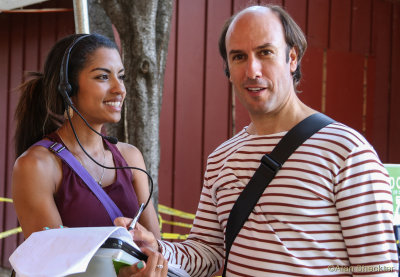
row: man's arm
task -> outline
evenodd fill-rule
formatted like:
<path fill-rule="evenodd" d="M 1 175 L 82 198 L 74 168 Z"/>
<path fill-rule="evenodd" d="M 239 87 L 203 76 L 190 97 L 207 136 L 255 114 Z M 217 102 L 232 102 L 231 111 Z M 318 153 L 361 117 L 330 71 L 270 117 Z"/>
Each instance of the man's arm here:
<path fill-rule="evenodd" d="M 211 195 L 207 182 L 205 182 L 201 195 L 195 219 L 189 236 L 187 240 L 180 243 L 174 243 L 163 241 L 159 241 L 162 254 L 172 263 L 177 264 L 187 271 L 189 275 L 194 277 L 199 276 L 209 276 L 218 271 L 222 265 L 224 253 L 224 234 L 219 223 L 216 208 L 216 204 Z"/>
<path fill-rule="evenodd" d="M 354 276 L 363 275 L 370 273 L 368 276 L 397 276 L 398 264 L 398 259 L 392 221 L 393 217 L 392 198 L 387 172 L 379 160 L 374 150 L 368 145 L 363 145 L 354 149 L 346 159 L 340 172 L 335 187 L 336 205 L 342 227 L 342 231 L 353 273 Z"/>
<path fill-rule="evenodd" d="M 155 239 L 154 234 L 149 231 L 139 223 L 136 224 L 135 229 L 131 231 L 134 241 L 138 243 L 143 243 L 155 251 L 160 251 L 170 263 L 178 265 L 183 269 L 187 271 L 190 276 L 210 276 L 219 270 L 222 265 L 224 253 L 224 235 L 219 223 L 216 210 L 216 205 L 211 196 L 210 191 L 205 181 L 198 208 L 190 234 L 187 240 L 183 242 L 175 243 L 168 242 Z M 114 225 L 121 226 L 128 228 L 132 219 L 120 217 L 115 220 Z"/>

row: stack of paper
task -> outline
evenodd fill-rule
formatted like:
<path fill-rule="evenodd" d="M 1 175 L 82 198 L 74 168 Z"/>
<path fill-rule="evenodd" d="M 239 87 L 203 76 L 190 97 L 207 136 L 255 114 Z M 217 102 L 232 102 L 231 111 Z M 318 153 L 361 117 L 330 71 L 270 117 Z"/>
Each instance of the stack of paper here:
<path fill-rule="evenodd" d="M 125 228 L 119 227 L 87 227 L 85 228 L 71 228 L 53 229 L 34 233 L 18 247 L 10 257 L 10 263 L 16 272 L 18 277 L 33 276 L 49 277 L 66 276 L 82 276 L 111 277 L 116 276 L 113 261 L 121 261 L 125 263 L 132 264 L 138 262 L 138 256 L 127 253 L 120 249 L 100 248 L 108 238 L 117 238 L 127 243 L 141 253 L 140 250 L 133 241 L 131 235 Z M 168 276 L 189 276 L 186 272 L 175 265 L 170 265 L 168 272 Z"/>

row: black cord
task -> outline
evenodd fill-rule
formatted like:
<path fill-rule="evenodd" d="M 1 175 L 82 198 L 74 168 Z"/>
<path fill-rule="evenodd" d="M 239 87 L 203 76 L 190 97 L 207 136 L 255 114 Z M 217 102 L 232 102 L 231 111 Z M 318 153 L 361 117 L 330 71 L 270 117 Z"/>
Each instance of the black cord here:
<path fill-rule="evenodd" d="M 74 105 L 70 105 L 67 103 L 65 103 L 67 116 L 73 132 L 76 140 L 83 151 L 93 162 L 102 167 L 108 169 L 133 169 L 138 170 L 145 173 L 147 175 L 150 182 L 150 191 L 149 196 L 144 206 L 143 210 L 147 207 L 151 199 L 151 198 L 153 191 L 153 180 L 151 176 L 146 170 L 136 167 L 129 166 L 117 167 L 111 167 L 103 165 L 98 162 L 88 153 L 87 152 L 82 145 L 78 137 L 74 127 L 72 123 L 68 107 L 70 106 L 78 115 L 85 123 L 89 128 L 103 138 L 104 136 L 98 132 L 92 127 L 90 125 L 86 120 L 75 107 Z"/>

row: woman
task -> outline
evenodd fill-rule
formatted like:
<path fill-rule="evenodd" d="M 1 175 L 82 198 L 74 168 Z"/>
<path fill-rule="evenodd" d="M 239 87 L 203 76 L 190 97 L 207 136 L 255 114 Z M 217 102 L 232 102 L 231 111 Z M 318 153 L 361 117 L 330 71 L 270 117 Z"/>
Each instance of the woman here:
<path fill-rule="evenodd" d="M 72 89 L 69 94 L 73 104 L 80 113 L 97 132 L 101 132 L 104 123 L 115 123 L 120 120 L 122 105 L 126 95 L 124 83 L 125 73 L 119 52 L 115 44 L 101 35 L 72 35 L 62 39 L 54 45 L 47 58 L 43 74 L 39 73 L 31 73 L 28 81 L 21 86 L 22 94 L 16 112 L 17 126 L 15 135 L 17 159 L 13 168 L 12 193 L 16 212 L 25 237 L 29 237 L 32 233 L 46 228 L 98 226 L 112 226 L 113 224 L 106 210 L 78 175 L 71 170 L 68 165 L 45 147 L 32 145 L 43 138 L 64 145 L 110 197 L 125 216 L 133 218 L 138 210 L 139 203 L 145 203 L 149 196 L 147 176 L 142 172 L 129 169 L 118 170 L 105 168 L 95 163 L 86 155 L 78 144 L 72 129 L 72 125 L 85 151 L 103 166 L 112 167 L 130 166 L 146 169 L 140 150 L 131 145 L 119 142 L 114 145 L 93 132 L 73 110 L 64 104 L 63 97 L 59 91 L 60 77 L 67 76 Z M 138 221 L 159 238 L 160 234 L 155 210 L 151 201 Z M 69 61 L 62 63 L 70 50 Z M 150 258 L 162 262 L 162 257 Z M 68 75 L 59 72 L 65 68 Z"/>

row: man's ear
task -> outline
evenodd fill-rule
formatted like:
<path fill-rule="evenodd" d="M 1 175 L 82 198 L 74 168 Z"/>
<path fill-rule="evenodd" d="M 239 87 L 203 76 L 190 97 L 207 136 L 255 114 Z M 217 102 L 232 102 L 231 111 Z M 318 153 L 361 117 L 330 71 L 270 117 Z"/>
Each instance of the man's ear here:
<path fill-rule="evenodd" d="M 297 70 L 297 66 L 298 58 L 297 49 L 296 47 L 292 47 L 289 53 L 289 57 L 290 69 L 291 73 L 295 72 L 296 68 Z"/>
<path fill-rule="evenodd" d="M 226 60 L 224 60 L 224 72 L 226 76 L 227 76 L 229 81 L 231 82 L 231 80 L 232 82 L 229 68 L 228 61 Z"/>

